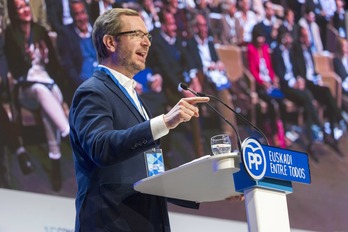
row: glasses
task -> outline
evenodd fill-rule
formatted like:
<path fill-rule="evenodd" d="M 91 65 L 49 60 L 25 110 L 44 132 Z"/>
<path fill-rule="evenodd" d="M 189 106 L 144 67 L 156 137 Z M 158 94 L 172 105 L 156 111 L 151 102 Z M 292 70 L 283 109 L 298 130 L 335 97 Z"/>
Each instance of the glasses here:
<path fill-rule="evenodd" d="M 148 33 L 145 33 L 139 30 L 135 30 L 131 31 L 121 32 L 114 35 L 115 36 L 119 36 L 128 34 L 132 36 L 137 38 L 142 39 L 145 37 L 151 42 L 152 42 L 152 35 Z"/>

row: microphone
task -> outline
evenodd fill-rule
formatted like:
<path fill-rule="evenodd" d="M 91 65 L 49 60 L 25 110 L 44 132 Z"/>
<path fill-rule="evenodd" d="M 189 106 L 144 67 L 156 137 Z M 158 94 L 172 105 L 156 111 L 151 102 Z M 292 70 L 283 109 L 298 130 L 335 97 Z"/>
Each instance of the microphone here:
<path fill-rule="evenodd" d="M 241 152 L 242 151 L 241 146 L 241 139 L 239 134 L 235 127 L 218 111 L 212 106 L 207 102 L 205 104 L 207 105 L 217 114 L 229 125 L 231 126 L 235 133 L 237 137 L 238 141 L 237 143 L 239 151 Z M 210 96 L 203 93 L 200 93 L 196 92 L 188 87 L 188 85 L 184 83 L 180 83 L 179 86 L 183 89 L 187 91 L 189 91 L 195 95 L 200 97 L 204 97 L 204 96 L 208 97 Z"/>
<path fill-rule="evenodd" d="M 269 142 L 267 138 L 263 132 L 257 127 L 254 125 L 247 119 L 242 115 L 237 112 L 221 100 L 218 98 L 212 95 L 207 94 L 200 92 L 196 92 L 190 89 L 186 83 L 180 83 L 180 87 L 185 90 L 187 90 L 196 95 L 197 96 L 204 97 L 208 97 L 218 101 L 218 102 L 222 104 L 230 110 L 236 115 L 243 121 L 251 127 L 255 129 L 265 140 L 267 144 L 268 146 L 269 144 Z M 235 132 L 237 130 L 232 126 Z M 240 139 L 238 135 L 239 140 L 240 142 Z M 227 124 L 231 125 L 230 123 Z M 238 134 L 237 131 L 236 134 Z"/>

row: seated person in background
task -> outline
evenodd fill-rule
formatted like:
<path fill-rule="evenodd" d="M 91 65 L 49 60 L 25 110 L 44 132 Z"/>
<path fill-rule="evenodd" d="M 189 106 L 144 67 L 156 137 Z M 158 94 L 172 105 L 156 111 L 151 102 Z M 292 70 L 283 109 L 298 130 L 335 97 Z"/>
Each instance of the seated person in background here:
<path fill-rule="evenodd" d="M 47 16 L 48 22 L 51 27 L 51 29 L 59 34 L 64 26 L 71 24 L 73 21 L 70 12 L 69 0 L 45 0 L 46 4 L 47 12 Z"/>
<path fill-rule="evenodd" d="M 299 24 L 295 23 L 295 15 L 292 9 L 288 8 L 286 8 L 284 14 L 284 19 L 282 24 L 283 28 L 284 26 L 290 34 L 293 40 L 293 41 L 297 41 L 298 35 L 298 25 Z"/>
<path fill-rule="evenodd" d="M 15 155 L 18 160 L 20 169 L 25 176 L 33 172 L 34 168 L 31 161 L 30 157 L 24 146 L 21 144 L 20 139 L 18 133 L 18 129 L 15 124 L 11 122 L 7 114 L 0 101 L 0 162 L 5 160 L 1 159 L 4 155 L 4 149 L 5 147 L 9 148 L 9 151 Z M 5 163 L 0 163 L 0 186 L 1 188 L 1 181 L 4 177 L 4 172 L 3 174 L 4 169 L 1 165 L 5 165 Z"/>
<path fill-rule="evenodd" d="M 271 136 L 272 143 L 277 146 L 286 147 L 286 142 L 285 140 L 283 123 L 280 119 L 280 114 L 279 105 L 281 105 L 283 96 L 279 89 L 279 85 L 278 80 L 274 73 L 269 50 L 269 46 L 265 42 L 265 34 L 259 23 L 253 28 L 252 35 L 252 42 L 247 45 L 247 60 L 249 67 L 251 73 L 255 79 L 256 83 L 256 91 L 261 99 L 267 104 L 267 111 L 260 115 L 259 122 L 268 136 Z"/>
<path fill-rule="evenodd" d="M 320 29 L 317 23 L 316 22 L 315 14 L 311 8 L 310 7 L 306 7 L 303 17 L 298 21 L 299 26 L 303 28 L 306 32 L 308 36 L 308 45 L 312 53 L 319 53 L 323 51 L 323 45 L 320 34 Z"/>
<path fill-rule="evenodd" d="M 238 3 L 239 9 L 234 16 L 238 19 L 241 24 L 243 28 L 243 43 L 248 43 L 252 41 L 252 32 L 253 28 L 259 21 L 256 14 L 251 10 L 250 11 L 251 3 L 250 5 L 250 0 L 239 0 Z"/>
<path fill-rule="evenodd" d="M 140 12 L 139 12 L 144 21 L 147 28 L 149 32 L 156 28 L 160 28 L 161 25 L 159 21 L 158 12 L 159 9 L 155 6 L 153 0 L 140 0 L 140 8 L 141 6 Z"/>
<path fill-rule="evenodd" d="M 345 8 L 345 2 L 342 0 L 336 0 L 336 10 L 332 18 L 332 23 L 334 27 L 337 31 L 340 37 L 347 39 L 346 23 Z"/>
<path fill-rule="evenodd" d="M 339 76 L 341 78 L 342 88 L 343 97 L 342 106 L 344 112 L 346 112 L 342 115 L 345 116 L 345 121 L 348 122 L 348 41 L 344 38 L 340 38 L 337 45 L 337 49 L 333 61 L 334 70 Z"/>
<path fill-rule="evenodd" d="M 298 57 L 295 57 L 292 48 L 291 50 L 293 40 L 289 31 L 285 27 L 281 26 L 278 32 L 277 47 L 273 50 L 272 55 L 272 61 L 276 75 L 279 77 L 280 85 L 281 89 L 284 94 L 285 98 L 293 102 L 298 106 L 302 106 L 304 110 L 305 116 L 305 121 L 308 143 L 306 146 L 306 152 L 313 156 L 313 158 L 317 159 L 313 154 L 313 146 L 314 140 L 320 136 L 319 134 L 315 134 L 320 128 L 323 132 L 324 130 L 323 126 L 318 117 L 318 113 L 316 109 L 313 104 L 313 97 L 310 91 L 306 87 L 306 83 L 305 79 L 297 75 L 294 65 L 295 61 Z"/>
<path fill-rule="evenodd" d="M 332 95 L 329 88 L 325 86 L 320 75 L 315 72 L 315 66 L 310 47 L 310 43 L 308 31 L 300 26 L 299 31 L 299 40 L 294 42 L 293 51 L 296 58 L 295 69 L 298 70 L 298 75 L 306 79 L 306 89 L 310 90 L 315 99 L 322 105 L 326 107 L 327 114 L 329 119 L 332 138 L 333 138 L 335 143 L 337 143 L 337 139 L 334 135 L 334 129 L 339 126 L 340 122 L 342 118 L 341 112 L 337 105 L 337 103 L 335 99 Z"/>
<path fill-rule="evenodd" d="M 233 1 L 224 1 L 222 7 L 221 24 L 217 25 L 221 27 L 220 31 L 220 38 L 218 38 L 218 42 L 222 44 L 229 44 L 238 45 L 242 43 L 243 39 L 243 28 L 239 20 L 235 16 L 236 11 L 237 13 L 236 0 L 231 0 Z"/>
<path fill-rule="evenodd" d="M 265 11 L 265 16 L 263 20 L 259 23 L 265 33 L 265 43 L 267 43 L 269 47 L 273 49 L 276 45 L 276 40 L 279 26 L 282 24 L 281 20 L 277 19 L 273 8 L 273 3 L 270 1 L 264 1 L 263 3 L 263 7 Z"/>
<path fill-rule="evenodd" d="M 58 62 L 54 52 L 54 49 L 49 38 L 46 30 L 41 26 L 32 22 L 30 7 L 25 0 L 8 0 L 8 10 L 11 20 L 11 25 L 7 28 L 5 33 L 6 37 L 5 53 L 9 64 L 9 70 L 17 81 L 18 95 L 15 95 L 17 101 L 21 106 L 31 110 L 40 110 L 48 144 L 48 155 L 51 161 L 51 176 L 52 186 L 54 190 L 58 191 L 61 187 L 60 164 L 61 152 L 60 148 L 61 138 L 68 136 L 70 130 L 66 114 L 62 107 L 63 97 L 61 92 L 55 81 L 59 72 Z"/>
<path fill-rule="evenodd" d="M 70 3 L 70 8 L 73 19 L 73 23 L 68 26 L 63 27 L 62 32 L 58 34 L 57 43 L 58 50 L 60 57 L 60 62 L 64 72 L 65 86 L 64 93 L 68 102 L 70 103 L 74 92 L 81 83 L 90 77 L 97 65 L 97 56 L 93 45 L 91 33 L 92 31 L 92 26 L 89 21 L 89 17 L 87 11 L 86 6 L 83 0 L 72 0 Z"/>
<path fill-rule="evenodd" d="M 150 33 L 153 37 L 151 48 L 149 51 L 146 66 L 151 69 L 154 74 L 160 74 L 163 79 L 163 90 L 169 106 L 171 107 L 175 105 L 178 100 L 183 97 L 191 97 L 194 95 L 188 91 L 183 90 L 178 86 L 182 82 L 187 83 L 191 89 L 197 92 L 201 92 L 202 88 L 198 78 L 196 75 L 197 71 L 194 67 L 182 40 L 177 34 L 177 28 L 174 16 L 171 12 L 163 10 L 159 13 L 159 17 L 161 24 L 160 30 L 154 30 Z M 163 142 L 170 145 L 170 152 L 166 152 L 167 155 L 177 159 L 183 155 L 185 155 L 182 160 L 172 161 L 176 163 L 173 166 L 192 160 L 200 151 L 201 141 L 193 147 L 192 133 L 200 129 L 196 124 L 199 120 L 194 120 L 189 123 L 181 125 L 174 129 L 170 135 L 163 139 Z"/>
<path fill-rule="evenodd" d="M 215 95 L 232 108 L 233 108 L 232 97 L 230 92 L 231 84 L 227 76 L 224 64 L 219 59 L 215 49 L 212 37 L 208 37 L 208 25 L 205 17 L 201 14 L 197 14 L 194 19 L 194 23 L 193 24 L 195 33 L 192 39 L 188 40 L 187 44 L 187 48 L 190 58 L 193 62 L 199 73 L 203 75 L 200 81 L 204 92 L 210 92 Z M 217 107 L 224 117 L 228 121 L 237 129 L 237 125 L 235 116 L 231 111 L 218 102 Z M 233 142 L 237 142 L 237 137 L 231 126 L 219 118 L 217 120 L 221 121 L 221 128 L 223 132 L 229 134 Z M 238 148 L 237 144 L 232 144 L 234 149 Z M 212 113 L 215 118 L 215 114 L 213 111 Z"/>
<path fill-rule="evenodd" d="M 154 74 L 150 68 L 146 68 L 135 75 L 134 79 L 137 83 L 137 89 L 136 87 L 137 92 L 141 97 L 144 102 L 148 105 L 150 112 L 154 115 L 158 115 L 166 110 L 167 104 L 166 98 L 163 91 L 162 87 L 163 83 L 163 80 L 160 74 Z"/>
<path fill-rule="evenodd" d="M 90 17 L 90 21 L 92 24 L 93 25 L 98 16 L 102 14 L 106 11 L 113 8 L 119 7 L 119 8 L 123 6 L 115 0 L 91 0 L 90 4 L 88 4 L 89 13 Z M 71 0 L 70 1 L 71 3 Z"/>

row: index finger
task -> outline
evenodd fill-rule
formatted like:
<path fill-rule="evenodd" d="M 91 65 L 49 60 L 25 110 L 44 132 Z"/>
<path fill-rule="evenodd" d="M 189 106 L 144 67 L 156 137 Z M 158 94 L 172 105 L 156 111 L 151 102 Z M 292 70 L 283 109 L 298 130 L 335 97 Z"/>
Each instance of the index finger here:
<path fill-rule="evenodd" d="M 184 100 L 191 104 L 201 103 L 205 103 L 209 101 L 211 99 L 208 97 L 191 97 L 189 98 L 184 98 Z"/>

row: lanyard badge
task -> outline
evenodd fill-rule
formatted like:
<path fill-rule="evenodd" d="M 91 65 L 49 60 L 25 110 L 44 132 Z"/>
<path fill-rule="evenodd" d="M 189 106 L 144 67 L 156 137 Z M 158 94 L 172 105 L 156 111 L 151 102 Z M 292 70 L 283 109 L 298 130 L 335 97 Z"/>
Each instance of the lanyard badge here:
<path fill-rule="evenodd" d="M 147 168 L 147 174 L 149 177 L 152 176 L 162 173 L 165 171 L 164 162 L 163 158 L 162 149 L 155 149 L 154 147 L 154 149 L 144 152 L 145 158 L 146 170 Z"/>

